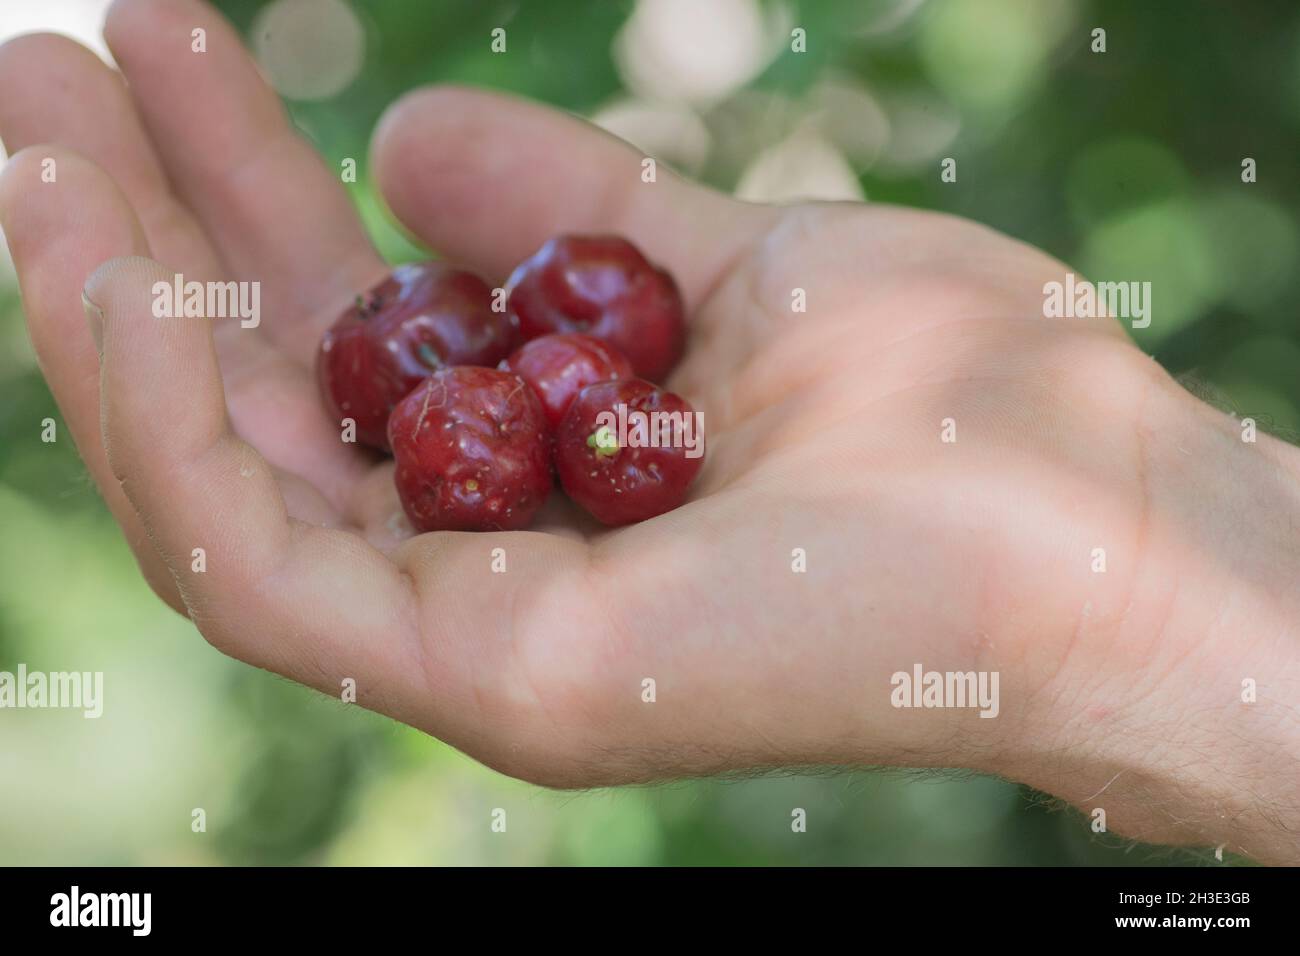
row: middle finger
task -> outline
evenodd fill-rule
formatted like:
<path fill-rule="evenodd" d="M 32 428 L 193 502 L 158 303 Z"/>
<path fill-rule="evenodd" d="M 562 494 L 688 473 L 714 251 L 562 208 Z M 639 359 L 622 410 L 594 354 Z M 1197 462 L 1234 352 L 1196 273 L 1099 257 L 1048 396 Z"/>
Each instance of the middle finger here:
<path fill-rule="evenodd" d="M 277 96 L 265 83 L 235 30 L 210 6 L 197 0 L 118 0 L 109 11 L 104 34 L 129 83 L 131 93 L 175 189 L 199 218 L 237 280 L 262 280 L 267 335 L 304 365 L 313 361 L 320 332 L 344 305 L 381 279 L 388 270 L 370 242 L 339 180 L 291 125 Z M 205 30 L 206 51 L 193 52 L 193 32 Z"/>

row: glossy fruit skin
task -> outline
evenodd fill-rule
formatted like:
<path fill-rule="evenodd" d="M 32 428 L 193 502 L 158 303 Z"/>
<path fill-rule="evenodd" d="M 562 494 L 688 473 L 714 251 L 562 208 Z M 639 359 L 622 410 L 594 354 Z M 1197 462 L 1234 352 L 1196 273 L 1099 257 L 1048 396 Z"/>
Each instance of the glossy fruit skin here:
<path fill-rule="evenodd" d="M 357 441 L 387 451 L 386 423 L 393 407 L 435 369 L 458 365 L 495 366 L 520 340 L 509 313 L 492 311 L 492 290 L 478 275 L 435 262 L 402 265 L 345 311 L 323 338 L 317 360 L 317 378 L 328 409 L 337 421 L 349 416 L 356 421 Z"/>
<path fill-rule="evenodd" d="M 685 342 L 684 306 L 679 290 L 669 273 L 652 265 L 634 245 L 619 236 L 566 236 L 552 238 L 536 253 L 518 266 L 507 282 L 508 305 L 525 340 L 547 334 L 573 332 L 587 334 L 606 341 L 628 357 L 637 376 L 657 381 L 663 380 L 682 355 Z"/>
<path fill-rule="evenodd" d="M 463 366 L 436 371 L 396 406 L 389 420 L 388 437 L 396 459 L 395 483 L 404 511 L 417 531 L 458 530 L 511 530 L 527 526 L 553 487 L 549 433 L 543 409 L 530 388 L 517 375 L 494 369 Z"/>
<path fill-rule="evenodd" d="M 555 460 L 560 482 L 568 495 L 601 522 L 608 525 L 621 525 L 647 519 L 676 508 L 685 500 L 688 489 L 703 463 L 703 436 L 700 432 L 700 456 L 689 458 L 685 447 L 596 447 L 599 414 L 625 405 L 629 411 L 695 414 L 688 401 L 639 378 L 595 384 L 583 389 L 570 406 L 555 438 Z"/>
<path fill-rule="evenodd" d="M 552 429 L 558 428 L 566 411 L 579 392 L 588 385 L 633 377 L 631 362 L 614 347 L 591 336 L 573 333 L 540 336 L 525 343 L 500 364 L 500 368 L 516 373 L 529 384 L 543 406 Z"/>

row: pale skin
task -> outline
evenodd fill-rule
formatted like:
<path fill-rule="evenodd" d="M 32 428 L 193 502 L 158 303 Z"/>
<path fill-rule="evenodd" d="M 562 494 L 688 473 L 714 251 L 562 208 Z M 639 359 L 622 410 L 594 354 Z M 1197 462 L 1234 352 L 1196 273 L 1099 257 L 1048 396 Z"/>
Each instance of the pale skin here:
<path fill-rule="evenodd" d="M 1034 249 L 960 218 L 873 205 L 747 206 L 660 171 L 643 183 L 640 153 L 569 116 L 503 96 L 453 87 L 414 91 L 389 108 L 370 144 L 371 165 L 392 213 L 430 247 L 499 284 L 514 264 L 557 232 L 624 233 L 678 276 L 690 311 L 689 353 L 669 384 L 703 411 L 709 459 L 685 507 L 637 526 L 605 531 L 554 495 L 535 531 L 414 535 L 401 519 L 389 464 L 345 443 L 319 401 L 311 368 L 319 336 L 347 303 L 386 274 L 334 171 L 294 132 L 227 23 L 199 0 L 118 0 L 105 33 L 126 80 L 68 39 L 33 35 L 0 47 L 0 133 L 12 157 L 0 178 L 0 210 L 39 361 L 85 462 L 156 592 L 223 652 L 337 696 L 351 677 L 360 704 L 429 732 L 504 773 L 555 787 L 598 786 L 698 774 L 823 764 L 967 767 L 1027 782 L 1105 818 L 1110 832 L 1155 842 L 1223 847 L 1267 862 L 1300 864 L 1300 452 L 1266 435 L 1244 443 L 1239 421 L 1190 397 L 1109 319 L 1043 319 L 1043 286 L 1070 270 Z M 153 318 L 151 286 L 180 272 L 187 278 L 261 282 L 263 323 Z M 890 676 L 913 668 L 998 671 L 1001 711 L 893 708 Z M 194 27 L 207 29 L 207 54 L 189 50 Z M 806 291 L 807 312 L 792 311 L 794 289 Z M 193 548 L 205 549 L 206 571 L 193 571 Z M 504 550 L 507 572 L 492 572 L 494 549 Z M 1256 681 L 1256 702 L 1241 700 L 1244 680 Z"/>

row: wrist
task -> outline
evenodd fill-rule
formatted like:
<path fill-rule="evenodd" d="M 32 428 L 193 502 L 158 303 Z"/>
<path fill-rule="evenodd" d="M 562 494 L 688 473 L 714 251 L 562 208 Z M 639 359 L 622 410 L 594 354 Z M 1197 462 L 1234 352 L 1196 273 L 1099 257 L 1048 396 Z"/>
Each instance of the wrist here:
<path fill-rule="evenodd" d="M 1300 450 L 1262 434 L 1252 443 L 1239 421 L 1197 401 L 1170 381 L 1152 389 L 1141 413 L 1143 520 L 1131 560 L 1127 605 L 1089 640 L 1079 640 L 1035 705 L 1029 747 L 1011 757 L 1006 773 L 1067 799 L 1098 821 L 1103 810 L 1107 830 L 1149 842 L 1217 846 L 1270 863 L 1300 861 L 1300 598 Z"/>

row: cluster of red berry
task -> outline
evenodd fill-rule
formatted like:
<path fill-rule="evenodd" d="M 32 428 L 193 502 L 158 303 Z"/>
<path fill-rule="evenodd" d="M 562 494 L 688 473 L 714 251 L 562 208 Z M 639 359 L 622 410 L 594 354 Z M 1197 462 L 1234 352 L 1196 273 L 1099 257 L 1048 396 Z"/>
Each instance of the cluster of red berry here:
<path fill-rule="evenodd" d="M 347 310 L 322 340 L 317 369 L 325 404 L 340 421 L 352 419 L 358 441 L 396 456 L 395 482 L 403 507 L 416 530 L 508 530 L 527 526 L 552 489 L 556 472 L 567 494 L 604 524 L 617 525 L 643 520 L 679 506 L 702 463 L 703 446 L 694 411 L 684 399 L 651 383 L 666 376 L 681 356 L 685 335 L 682 300 L 674 280 L 622 237 L 566 236 L 553 239 L 515 269 L 506 286 L 504 308 L 494 308 L 493 290 L 477 275 L 434 262 L 402 266 Z"/>

